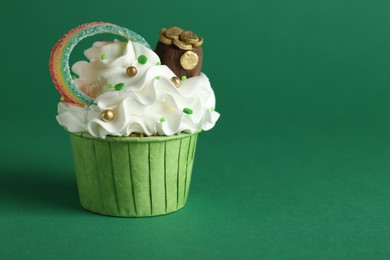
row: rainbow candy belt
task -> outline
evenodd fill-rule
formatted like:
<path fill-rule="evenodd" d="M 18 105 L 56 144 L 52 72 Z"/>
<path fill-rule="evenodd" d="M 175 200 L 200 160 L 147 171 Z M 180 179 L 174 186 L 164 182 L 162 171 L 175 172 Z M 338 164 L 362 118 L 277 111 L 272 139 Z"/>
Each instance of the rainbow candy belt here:
<path fill-rule="evenodd" d="M 94 99 L 84 93 L 76 87 L 70 73 L 69 60 L 70 55 L 73 49 L 79 42 L 85 38 L 98 34 L 108 33 L 120 36 L 128 40 L 139 43 L 150 49 L 149 44 L 139 35 L 129 29 L 112 24 L 103 22 L 94 22 L 81 25 L 71 30 L 62 37 L 53 48 L 50 58 L 49 66 L 52 79 L 54 84 L 65 100 L 72 103 L 80 105 L 93 105 Z"/>

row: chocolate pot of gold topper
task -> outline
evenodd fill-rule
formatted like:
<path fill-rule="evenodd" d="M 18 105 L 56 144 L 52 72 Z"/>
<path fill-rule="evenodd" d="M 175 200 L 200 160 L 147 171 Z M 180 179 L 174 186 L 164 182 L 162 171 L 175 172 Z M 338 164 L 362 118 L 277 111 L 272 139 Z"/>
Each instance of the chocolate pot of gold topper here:
<path fill-rule="evenodd" d="M 201 71 L 203 56 L 202 58 L 203 51 L 201 46 L 203 42 L 203 39 L 199 37 L 193 32 L 184 30 L 178 27 L 162 28 L 160 34 L 160 38 L 155 51 L 160 58 L 162 64 L 167 66 L 175 73 L 178 78 L 172 80 L 176 86 L 180 84 L 180 78 L 184 77 L 188 78 L 199 75 Z"/>

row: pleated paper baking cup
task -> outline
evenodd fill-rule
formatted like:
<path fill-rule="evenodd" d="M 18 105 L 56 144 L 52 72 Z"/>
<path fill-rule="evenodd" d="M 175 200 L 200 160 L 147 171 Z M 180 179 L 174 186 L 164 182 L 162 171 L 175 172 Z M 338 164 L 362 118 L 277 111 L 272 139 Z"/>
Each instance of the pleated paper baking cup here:
<path fill-rule="evenodd" d="M 189 191 L 196 146 L 198 132 L 191 134 L 182 134 L 166 137 L 106 137 L 106 139 L 96 138 L 86 133 L 70 133 L 79 194 L 81 205 L 88 210 L 100 214 L 123 217 L 141 217 L 162 215 L 177 211 L 185 205 Z"/>

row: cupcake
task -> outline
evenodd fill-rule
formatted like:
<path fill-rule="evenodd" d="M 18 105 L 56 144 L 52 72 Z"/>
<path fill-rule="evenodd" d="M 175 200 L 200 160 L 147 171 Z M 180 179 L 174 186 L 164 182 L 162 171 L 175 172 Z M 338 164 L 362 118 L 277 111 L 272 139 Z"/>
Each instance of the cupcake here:
<path fill-rule="evenodd" d="M 219 118 L 219 113 L 215 111 L 215 97 L 208 78 L 201 72 L 202 54 L 201 45 L 203 40 L 191 32 L 175 27 L 160 30 L 160 40 L 154 52 L 143 38 L 129 29 L 108 23 L 95 22 L 78 26 L 64 35 L 53 48 L 50 59 L 50 71 L 54 84 L 61 94 L 61 99 L 58 105 L 57 121 L 69 133 L 74 161 L 81 205 L 88 210 L 100 214 L 124 217 L 138 217 L 162 215 L 177 211 L 185 205 L 189 191 L 198 133 L 211 129 Z M 103 33 L 114 34 L 124 38 L 128 41 L 97 41 L 83 53 L 89 61 L 79 61 L 69 68 L 69 57 L 77 43 L 87 37 Z"/>

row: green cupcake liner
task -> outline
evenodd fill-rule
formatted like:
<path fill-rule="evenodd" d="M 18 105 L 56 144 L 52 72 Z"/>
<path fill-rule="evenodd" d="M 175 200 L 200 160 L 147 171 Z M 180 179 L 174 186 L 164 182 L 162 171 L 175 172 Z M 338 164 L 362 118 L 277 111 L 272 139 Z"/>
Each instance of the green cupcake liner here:
<path fill-rule="evenodd" d="M 183 134 L 166 137 L 106 137 L 106 139 L 96 138 L 86 133 L 70 133 L 73 154 L 80 200 L 82 206 L 86 209 L 100 214 L 123 217 L 140 217 L 162 215 L 177 211 L 185 205 L 189 190 L 197 140 L 198 132 L 191 134 Z"/>

